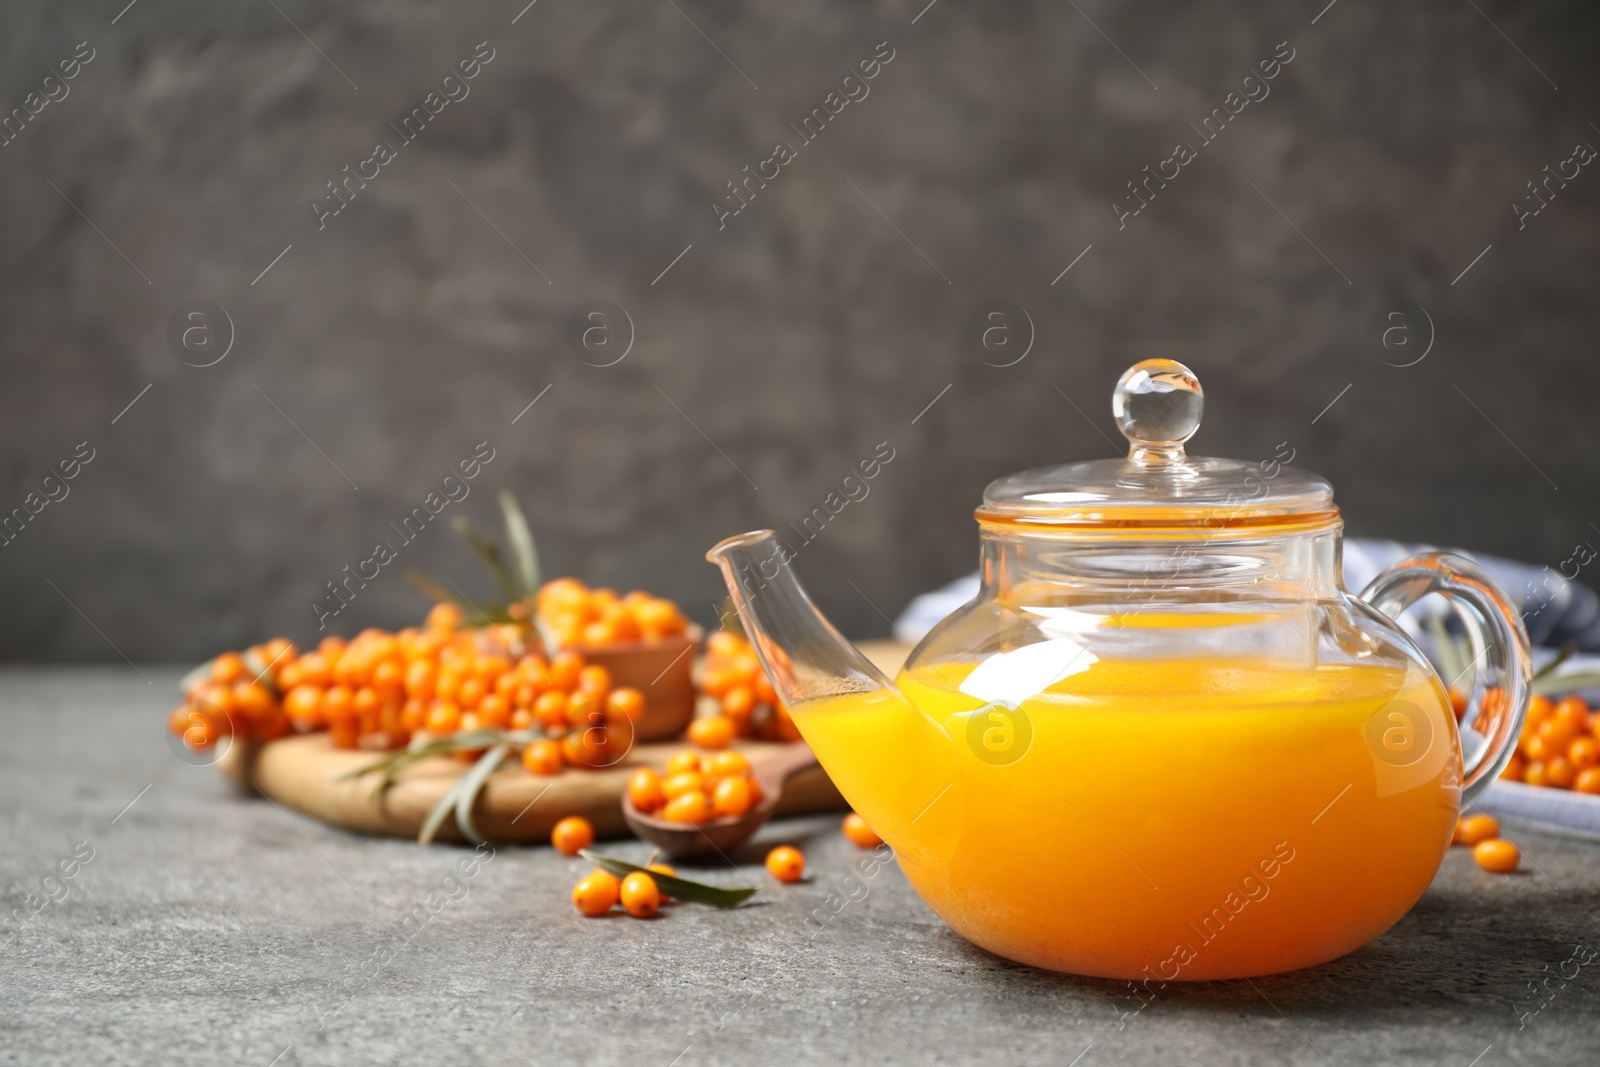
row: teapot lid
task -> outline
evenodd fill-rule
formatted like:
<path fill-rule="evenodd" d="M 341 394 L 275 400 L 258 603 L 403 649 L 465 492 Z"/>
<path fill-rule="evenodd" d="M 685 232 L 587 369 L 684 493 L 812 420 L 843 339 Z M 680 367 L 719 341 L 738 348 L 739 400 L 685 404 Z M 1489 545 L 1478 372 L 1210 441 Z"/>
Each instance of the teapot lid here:
<path fill-rule="evenodd" d="M 979 520 L 1073 527 L 1141 528 L 1194 526 L 1211 528 L 1324 522 L 1337 516 L 1331 486 L 1323 477 L 1282 465 L 1294 455 L 1285 442 L 1273 455 L 1258 462 L 1188 456 L 1183 445 L 1198 430 L 1203 410 L 1203 390 L 1188 367 L 1169 359 L 1150 359 L 1133 365 L 1119 379 L 1112 397 L 1112 410 L 1130 445 L 1127 459 L 1077 462 L 1021 472 L 996 480 L 987 487 Z"/>

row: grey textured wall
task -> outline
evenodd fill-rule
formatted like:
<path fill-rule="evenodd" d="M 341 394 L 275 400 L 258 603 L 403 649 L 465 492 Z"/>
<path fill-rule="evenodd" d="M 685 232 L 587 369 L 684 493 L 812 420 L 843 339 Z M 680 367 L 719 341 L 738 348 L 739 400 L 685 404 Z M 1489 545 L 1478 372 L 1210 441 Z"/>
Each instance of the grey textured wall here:
<path fill-rule="evenodd" d="M 456 511 L 491 521 L 493 490 L 514 487 L 530 507 L 548 570 L 672 595 L 708 621 L 720 587 L 702 552 L 729 532 L 798 521 L 883 441 L 896 457 L 800 556 L 800 572 L 842 628 L 872 635 L 915 593 L 969 570 L 977 558 L 970 512 L 987 480 L 1025 466 L 1110 454 L 1109 388 L 1126 364 L 1155 355 L 1187 361 L 1206 384 L 1209 412 L 1193 450 L 1256 459 L 1287 439 L 1302 465 L 1333 478 L 1352 532 L 1451 543 L 1556 564 L 1600 521 L 1594 439 L 1600 167 L 1583 166 L 1536 217 L 1515 218 L 1527 182 L 1600 141 L 1595 4 L 1452 0 L 1226 3 L 723 0 L 269 3 L 10 1 L 0 13 L 0 108 L 25 108 L 0 151 L 0 506 L 17 508 L 82 441 L 94 455 L 0 554 L 0 655 L 13 658 L 191 658 L 277 632 L 312 638 L 322 584 L 361 559 L 482 440 L 496 451 Z M 398 571 L 410 564 L 488 592 L 445 524 L 436 522 L 333 623 L 341 630 L 409 622 L 424 605 Z M 1020 364 L 988 366 L 964 339 L 973 310 L 998 298 L 1027 309 L 1037 340 Z M 235 335 L 226 359 L 204 369 L 181 362 L 167 338 L 169 317 L 194 299 L 221 306 Z M 625 307 L 635 342 L 620 364 L 580 361 L 566 340 L 568 316 L 591 299 Z M 1294 54 L 1210 143 L 1194 128 L 1283 43 Z M 715 203 L 782 140 L 795 156 L 720 230 Z M 1182 141 L 1197 155 L 1121 228 L 1113 205 Z M 1363 328 L 1399 300 L 1414 301 L 1411 349 L 1369 345 Z M 379 171 L 336 216 L 312 209 L 347 166 Z M 857 95 L 810 144 L 790 126 L 846 89 Z M 400 119 L 446 90 L 459 95 L 406 142 Z M 841 81 L 883 41 L 894 55 L 865 86 Z M 443 82 L 483 41 L 494 57 L 468 83 Z M 395 158 L 365 165 L 381 141 Z"/>

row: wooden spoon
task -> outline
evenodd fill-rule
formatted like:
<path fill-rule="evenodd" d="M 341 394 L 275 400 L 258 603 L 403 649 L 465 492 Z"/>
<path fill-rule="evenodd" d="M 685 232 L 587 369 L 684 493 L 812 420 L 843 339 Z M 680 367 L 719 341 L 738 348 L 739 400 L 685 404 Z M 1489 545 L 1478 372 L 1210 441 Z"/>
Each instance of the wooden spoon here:
<path fill-rule="evenodd" d="M 697 825 L 666 821 L 638 810 L 625 793 L 621 802 L 625 821 L 636 836 L 657 846 L 673 858 L 686 858 L 734 850 L 752 837 L 771 817 L 786 782 L 795 775 L 816 767 L 819 763 L 807 744 L 796 743 L 752 762 L 751 772 L 762 793 L 762 800 L 743 816 L 719 818 Z"/>

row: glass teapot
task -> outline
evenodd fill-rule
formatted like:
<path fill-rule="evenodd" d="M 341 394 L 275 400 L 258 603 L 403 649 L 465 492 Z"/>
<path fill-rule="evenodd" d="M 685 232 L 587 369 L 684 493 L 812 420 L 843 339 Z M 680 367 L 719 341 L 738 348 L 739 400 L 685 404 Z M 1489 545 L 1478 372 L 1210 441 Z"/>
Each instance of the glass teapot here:
<path fill-rule="evenodd" d="M 1254 976 L 1314 965 L 1356 949 L 1391 927 L 1423 894 L 1447 851 L 1458 812 L 1505 768 L 1521 728 L 1532 674 L 1528 641 L 1517 611 L 1497 584 L 1470 561 L 1434 552 L 1398 563 L 1354 597 L 1340 586 L 1341 519 L 1325 479 L 1286 466 L 1288 445 L 1260 463 L 1188 457 L 1183 445 L 1199 427 L 1204 397 L 1195 375 L 1173 360 L 1145 360 L 1118 381 L 1111 406 L 1130 447 L 1127 459 L 1075 463 L 1011 475 L 989 485 L 980 508 L 981 592 L 928 633 L 892 683 L 820 614 L 792 574 L 789 548 L 770 530 L 730 537 L 710 551 L 774 687 L 843 796 L 893 848 L 912 886 L 945 922 L 976 945 L 1022 963 L 1079 974 L 1157 982 Z M 1474 648 L 1476 668 L 1461 729 L 1442 681 L 1393 617 L 1431 592 L 1450 599 Z"/>

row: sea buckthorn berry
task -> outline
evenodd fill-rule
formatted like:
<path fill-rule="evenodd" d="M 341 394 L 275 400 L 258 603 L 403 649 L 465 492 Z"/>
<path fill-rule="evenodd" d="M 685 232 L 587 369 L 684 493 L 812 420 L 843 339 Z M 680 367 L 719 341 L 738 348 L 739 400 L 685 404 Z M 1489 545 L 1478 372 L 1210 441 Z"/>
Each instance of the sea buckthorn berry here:
<path fill-rule="evenodd" d="M 456 692 L 455 699 L 458 704 L 464 708 L 475 708 L 482 700 L 486 694 L 486 687 L 482 679 L 474 674 L 463 678 Z"/>
<path fill-rule="evenodd" d="M 315 729 L 325 725 L 326 721 L 322 707 L 323 690 L 319 687 L 308 685 L 298 685 L 288 691 L 284 698 L 283 705 L 285 711 L 296 725 L 308 730 Z"/>
<path fill-rule="evenodd" d="M 337 721 L 354 721 L 356 714 L 353 706 L 354 694 L 347 686 L 336 685 L 325 689 L 322 698 L 322 706 L 324 714 L 330 723 Z"/>
<path fill-rule="evenodd" d="M 620 884 L 613 874 L 597 869 L 575 885 L 572 895 L 573 903 L 579 912 L 587 917 L 599 917 L 608 912 L 620 899 Z"/>
<path fill-rule="evenodd" d="M 434 694 L 437 675 L 437 668 L 431 660 L 419 659 L 410 663 L 406 670 L 405 679 L 405 689 L 408 696 L 423 700 L 430 699 Z"/>
<path fill-rule="evenodd" d="M 1551 716 L 1556 706 L 1546 695 L 1536 694 L 1530 698 L 1525 718 L 1525 723 L 1536 726 Z"/>
<path fill-rule="evenodd" d="M 716 783 L 712 796 L 712 810 L 715 817 L 738 817 L 747 813 L 752 806 L 751 791 L 747 779 L 740 777 L 724 779 Z"/>
<path fill-rule="evenodd" d="M 798 850 L 790 846 L 779 846 L 770 851 L 765 860 L 765 865 L 770 874 L 782 882 L 789 883 L 798 882 L 804 873 L 805 863 L 804 855 Z"/>
<path fill-rule="evenodd" d="M 499 729 L 505 728 L 510 723 L 511 706 L 504 696 L 492 692 L 484 695 L 478 706 L 478 714 L 486 726 Z"/>
<path fill-rule="evenodd" d="M 1530 760 L 1524 769 L 1523 778 L 1524 783 L 1533 786 L 1548 786 L 1544 762 L 1536 760 Z"/>
<path fill-rule="evenodd" d="M 608 714 L 614 715 L 636 723 L 643 717 L 647 709 L 646 701 L 642 693 L 637 689 L 629 687 L 620 687 L 612 690 L 606 697 L 606 710 Z"/>
<path fill-rule="evenodd" d="M 552 687 L 569 692 L 576 688 L 577 682 L 586 662 L 576 652 L 563 651 L 557 653 L 550 661 L 548 672 Z"/>
<path fill-rule="evenodd" d="M 247 670 L 243 658 L 236 652 L 225 652 L 217 657 L 212 663 L 210 672 L 211 680 L 217 683 L 230 685 L 244 678 Z"/>
<path fill-rule="evenodd" d="M 559 774 L 563 768 L 564 762 L 560 744 L 552 740 L 541 740 L 533 742 L 524 748 L 522 755 L 522 762 L 528 771 L 536 776 L 549 777 Z"/>
<path fill-rule="evenodd" d="M 724 630 L 719 630 L 709 635 L 706 642 L 707 653 L 708 657 L 724 658 L 735 654 L 742 649 L 742 641 L 738 636 L 730 631 Z"/>
<path fill-rule="evenodd" d="M 737 734 L 737 728 L 732 719 L 722 715 L 698 717 L 691 722 L 687 732 L 689 740 L 703 748 L 715 750 L 725 748 L 733 741 Z"/>
<path fill-rule="evenodd" d="M 1545 785 L 1557 788 L 1568 789 L 1574 784 L 1578 770 L 1563 756 L 1558 756 L 1545 762 Z"/>
<path fill-rule="evenodd" d="M 569 712 L 569 699 L 567 694 L 558 690 L 551 690 L 539 695 L 534 704 L 533 711 L 535 719 L 547 730 L 561 730 L 570 725 Z"/>
<path fill-rule="evenodd" d="M 883 843 L 882 839 L 876 834 L 859 814 L 852 812 L 844 818 L 842 825 L 842 831 L 847 840 L 858 847 L 864 849 L 875 848 Z"/>
<path fill-rule="evenodd" d="M 1500 829 L 1498 822 L 1491 816 L 1479 813 L 1462 817 L 1458 820 L 1452 843 L 1469 846 L 1474 846 L 1482 841 L 1499 837 Z"/>
<path fill-rule="evenodd" d="M 686 772 L 673 775 L 664 780 L 662 784 L 662 792 L 669 801 L 690 792 L 705 790 L 705 783 L 702 775 L 694 772 Z"/>
<path fill-rule="evenodd" d="M 743 754 L 733 750 L 723 750 L 703 759 L 705 777 L 718 780 L 728 778 L 749 776 L 751 769 L 749 761 Z"/>
<path fill-rule="evenodd" d="M 559 821 L 552 830 L 551 839 L 552 845 L 560 852 L 566 855 L 575 855 L 593 843 L 595 835 L 592 825 L 585 819 L 579 816 L 570 816 Z"/>
<path fill-rule="evenodd" d="M 711 816 L 710 802 L 704 793 L 695 789 L 672 799 L 661 809 L 659 817 L 665 821 L 692 824 L 705 823 Z"/>
<path fill-rule="evenodd" d="M 372 673 L 371 684 L 375 690 L 386 696 L 398 695 L 404 692 L 404 667 L 398 659 L 384 659 L 375 666 Z"/>
<path fill-rule="evenodd" d="M 677 873 L 675 869 L 670 865 L 658 862 L 649 864 L 647 868 L 651 872 L 672 877 L 676 877 Z"/>
<path fill-rule="evenodd" d="M 441 701 L 432 705 L 427 714 L 425 721 L 425 727 L 430 734 L 441 735 L 454 733 L 460 727 L 462 715 L 460 710 L 453 702 Z"/>
<path fill-rule="evenodd" d="M 648 813 L 653 812 L 665 805 L 668 799 L 663 790 L 660 778 L 654 771 L 648 768 L 640 768 L 632 773 L 629 779 L 627 790 L 630 801 L 637 810 Z"/>
<path fill-rule="evenodd" d="M 580 692 L 605 694 L 613 687 L 610 673 L 605 667 L 598 664 L 591 664 L 584 667 L 579 671 L 577 679 L 577 687 Z"/>
<path fill-rule="evenodd" d="M 1579 695 L 1573 694 L 1562 698 L 1556 703 L 1553 716 L 1556 721 L 1569 723 L 1580 730 L 1586 728 L 1588 723 L 1589 708 L 1585 700 Z"/>
<path fill-rule="evenodd" d="M 1526 759 L 1521 752 L 1515 752 L 1508 761 L 1506 766 L 1499 777 L 1504 780 L 1521 782 L 1526 768 Z"/>
<path fill-rule="evenodd" d="M 756 701 L 752 687 L 745 685 L 737 685 L 728 689 L 722 698 L 722 707 L 724 715 L 739 720 L 748 719 L 755 707 Z"/>
<path fill-rule="evenodd" d="M 1474 860 L 1485 870 L 1497 873 L 1508 873 L 1516 870 L 1520 861 L 1520 852 L 1516 846 L 1510 842 L 1499 838 L 1493 838 L 1478 843 L 1474 848 L 1473 853 Z"/>
<path fill-rule="evenodd" d="M 1535 735 L 1521 745 L 1522 751 L 1528 759 L 1543 762 L 1552 758 L 1564 749 L 1559 743 L 1542 736 Z"/>
<path fill-rule="evenodd" d="M 702 773 L 703 767 L 701 757 L 696 751 L 685 749 L 673 754 L 667 761 L 664 774 L 668 777 L 684 773 Z"/>
<path fill-rule="evenodd" d="M 1580 771 L 1600 765 L 1600 742 L 1590 736 L 1580 736 L 1569 745 L 1566 755 L 1567 761 Z"/>
<path fill-rule="evenodd" d="M 623 879 L 620 890 L 621 903 L 628 914 L 636 918 L 647 918 L 655 914 L 660 905 L 661 894 L 654 880 L 647 874 L 640 872 L 632 872 Z"/>
<path fill-rule="evenodd" d="M 1580 772 L 1575 780 L 1573 788 L 1576 792 L 1592 795 L 1600 795 L 1600 768 L 1590 767 Z"/>
<path fill-rule="evenodd" d="M 454 604 L 446 602 L 439 602 L 430 609 L 425 620 L 425 625 L 431 630 L 437 633 L 453 631 L 461 625 L 463 614 L 460 608 Z"/>

